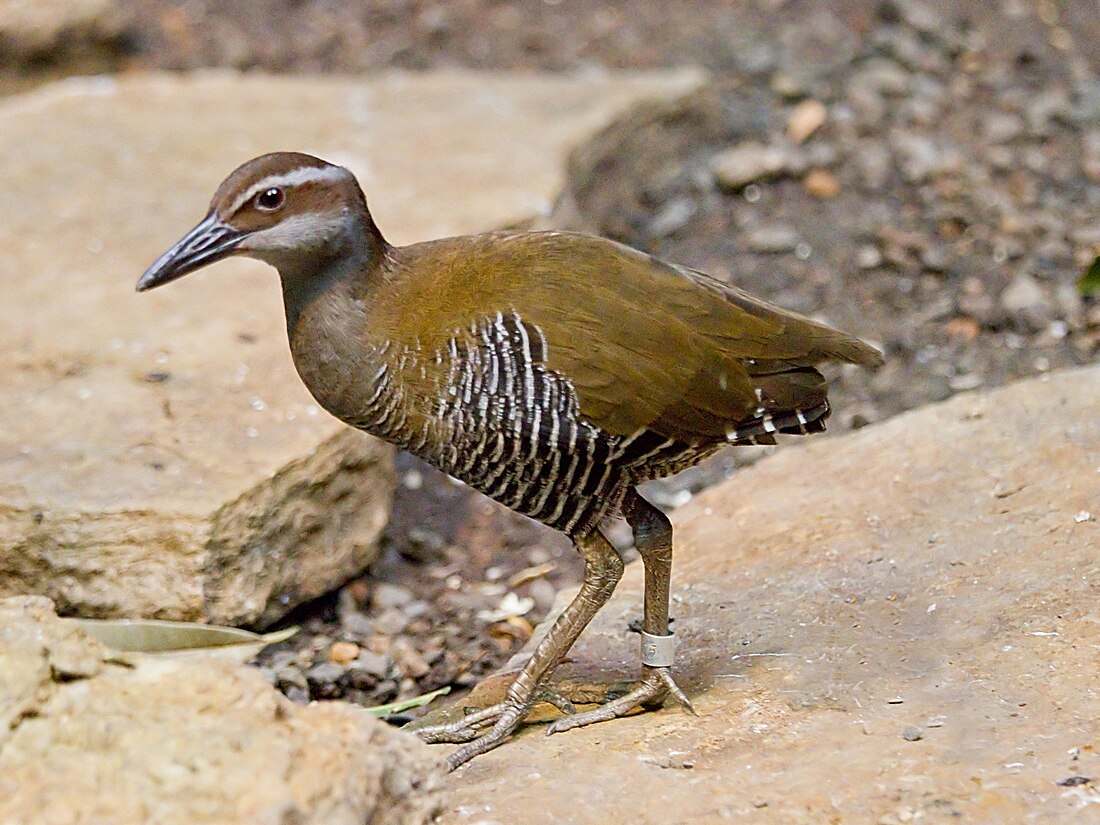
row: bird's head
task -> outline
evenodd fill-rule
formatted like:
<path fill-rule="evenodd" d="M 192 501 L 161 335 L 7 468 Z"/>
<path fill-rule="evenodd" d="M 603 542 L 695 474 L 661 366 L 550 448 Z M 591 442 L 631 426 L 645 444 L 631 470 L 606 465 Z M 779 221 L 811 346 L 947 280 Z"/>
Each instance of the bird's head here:
<path fill-rule="evenodd" d="M 370 217 L 364 196 L 354 176 L 346 169 L 309 155 L 287 151 L 259 156 L 239 166 L 217 189 L 206 217 L 159 258 L 146 271 L 137 283 L 137 291 L 145 291 L 172 281 L 209 264 L 235 254 L 261 259 L 284 272 L 321 267 L 334 256 L 354 252 L 356 243 L 367 247 L 383 242 Z"/>

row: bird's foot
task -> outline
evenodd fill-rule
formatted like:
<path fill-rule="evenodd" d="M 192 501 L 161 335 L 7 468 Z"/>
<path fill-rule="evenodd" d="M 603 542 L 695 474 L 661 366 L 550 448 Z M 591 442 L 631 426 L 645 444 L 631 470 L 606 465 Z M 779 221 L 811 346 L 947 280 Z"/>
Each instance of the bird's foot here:
<path fill-rule="evenodd" d="M 507 710 L 511 703 L 506 701 L 467 714 L 460 719 L 447 723 L 423 727 L 411 731 L 428 744 L 444 743 L 457 744 L 465 743 L 477 738 L 479 730 L 496 723 Z M 576 712 L 572 702 L 563 694 L 547 685 L 539 689 L 534 700 L 527 705 L 527 710 L 541 702 L 549 704 L 564 714 L 570 715 Z"/>
<path fill-rule="evenodd" d="M 576 712 L 571 700 L 550 687 L 541 687 L 532 700 L 524 701 L 511 699 L 471 713 L 460 719 L 449 723 L 420 728 L 414 732 L 426 743 L 469 744 L 450 755 L 447 760 L 448 770 L 453 770 L 470 759 L 495 747 L 504 741 L 519 724 L 535 704 L 546 702 L 568 716 Z M 482 732 L 487 726 L 489 730 Z"/>
<path fill-rule="evenodd" d="M 504 742 L 517 727 L 533 706 L 534 702 L 509 699 L 499 704 L 482 710 L 446 727 L 452 729 L 445 732 L 444 736 L 449 734 L 451 738 L 432 738 L 424 741 L 468 742 L 448 756 L 446 762 L 448 771 L 452 771 L 473 758 L 494 748 Z M 489 729 L 479 735 L 477 731 L 490 724 Z"/>
<path fill-rule="evenodd" d="M 593 710 L 582 713 L 568 715 L 551 723 L 546 731 L 548 735 L 619 717 L 639 707 L 659 705 L 670 695 L 691 713 L 696 713 L 690 701 L 686 695 L 674 681 L 669 667 L 657 667 L 643 666 L 643 677 L 636 687 L 621 697 L 608 702 Z"/>

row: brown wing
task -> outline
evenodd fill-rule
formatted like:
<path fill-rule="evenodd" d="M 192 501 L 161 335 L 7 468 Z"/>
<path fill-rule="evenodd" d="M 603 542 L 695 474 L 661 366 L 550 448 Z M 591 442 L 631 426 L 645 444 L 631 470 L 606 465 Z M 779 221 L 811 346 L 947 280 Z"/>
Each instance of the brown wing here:
<path fill-rule="evenodd" d="M 699 273 L 671 265 L 609 241 L 570 236 L 569 257 L 572 261 L 578 243 L 585 248 L 580 270 L 562 278 L 547 273 L 534 289 L 539 297 L 526 316 L 547 331 L 549 366 L 570 377 L 580 397 L 582 414 L 612 433 L 627 434 L 646 428 L 679 440 L 720 438 L 737 425 L 760 415 L 815 408 L 825 403 L 826 383 L 813 366 L 829 359 L 876 366 L 881 354 L 864 343 L 794 313 L 787 312 Z M 555 244 L 546 238 L 546 256 L 552 258 Z"/>
<path fill-rule="evenodd" d="M 421 334 L 463 327 L 486 313 L 513 310 L 540 330 L 546 343 L 546 366 L 569 378 L 578 393 L 581 414 L 608 432 L 625 436 L 646 429 L 676 440 L 713 440 L 764 410 L 770 413 L 810 408 L 825 401 L 825 382 L 812 366 L 828 359 L 876 366 L 882 356 L 870 346 L 816 322 L 754 298 L 698 272 L 678 267 L 603 238 L 554 232 L 484 235 L 475 242 L 440 241 L 399 250 L 405 257 L 404 271 L 426 272 L 423 262 L 432 259 L 431 283 L 405 293 L 402 312 L 405 322 Z"/>

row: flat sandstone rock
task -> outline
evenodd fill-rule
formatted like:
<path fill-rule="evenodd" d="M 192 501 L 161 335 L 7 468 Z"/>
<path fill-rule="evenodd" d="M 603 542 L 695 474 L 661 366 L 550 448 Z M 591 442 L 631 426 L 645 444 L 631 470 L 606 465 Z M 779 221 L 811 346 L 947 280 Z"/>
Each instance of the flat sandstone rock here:
<path fill-rule="evenodd" d="M 218 182 L 240 162 L 267 151 L 296 148 L 347 165 L 360 176 L 380 225 L 394 243 L 494 228 L 544 213 L 563 185 L 565 159 L 571 149 L 637 101 L 688 92 L 700 82 L 696 73 L 570 78 L 452 73 L 360 79 L 283 78 L 208 72 L 187 78 L 163 75 L 66 81 L 0 103 L 0 237 L 0 594 L 43 593 L 67 612 L 267 624 L 296 604 L 325 592 L 367 566 L 388 513 L 391 480 L 389 450 L 318 411 L 295 374 L 287 349 L 277 275 L 256 261 L 230 260 L 155 293 L 138 296 L 132 286 L 147 264 L 201 217 Z"/>
<path fill-rule="evenodd" d="M 440 800 L 440 764 L 426 745 L 343 702 L 295 706 L 267 684 L 256 670 L 223 660 L 144 660 L 134 668 L 113 662 L 97 642 L 54 614 L 47 598 L 15 597 L 0 601 L 0 823 L 7 825 L 145 825 L 420 825 L 429 821 Z"/>
<path fill-rule="evenodd" d="M 537 726 L 451 776 L 453 793 L 442 823 L 671 823 L 752 822 L 797 823 L 1100 822 L 1100 449 L 1100 365 L 1030 380 L 991 393 L 963 395 L 841 438 L 784 449 L 678 510 L 672 605 L 680 651 L 677 671 L 700 716 L 673 708 L 548 737 Z M 615 597 L 574 649 L 559 678 L 583 685 L 602 677 L 631 678 L 636 673 L 638 637 L 625 628 L 641 611 L 641 567 L 632 565 Z M 495 678 L 470 698 L 486 702 L 505 680 Z"/>
<path fill-rule="evenodd" d="M 67 49 L 107 43 L 117 38 L 123 33 L 128 17 L 126 7 L 118 0 L 0 0 L 0 61 L 28 60 L 48 54 L 54 60 Z"/>

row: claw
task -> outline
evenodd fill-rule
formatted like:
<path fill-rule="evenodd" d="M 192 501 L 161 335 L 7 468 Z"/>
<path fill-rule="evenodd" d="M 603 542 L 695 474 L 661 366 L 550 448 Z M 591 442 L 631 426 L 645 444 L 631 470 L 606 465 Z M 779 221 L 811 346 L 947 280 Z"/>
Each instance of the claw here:
<path fill-rule="evenodd" d="M 642 706 L 659 702 L 670 695 L 694 715 L 698 715 L 686 695 L 675 682 L 668 667 L 651 667 L 645 666 L 643 678 L 638 686 L 620 698 L 607 703 L 591 711 L 569 716 L 556 720 L 547 727 L 547 735 L 553 734 L 599 722 L 610 720 L 623 715 Z"/>
<path fill-rule="evenodd" d="M 565 715 L 570 716 L 576 714 L 576 709 L 572 701 L 563 694 L 549 686 L 540 688 L 537 700 L 551 705 Z"/>
<path fill-rule="evenodd" d="M 699 715 L 688 697 L 676 683 L 672 677 L 670 669 L 666 667 L 664 668 L 656 668 L 657 676 L 662 682 L 671 696 L 694 717 Z"/>

